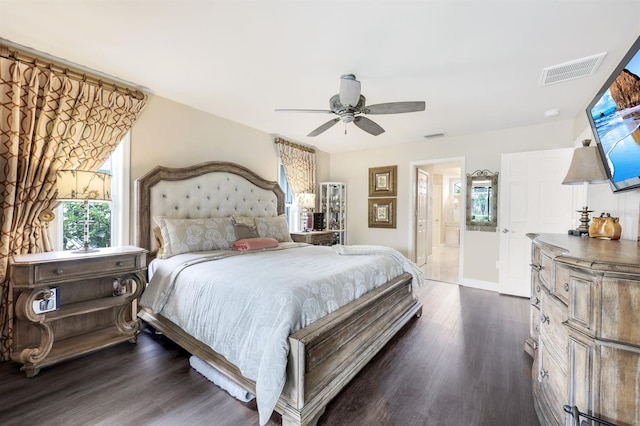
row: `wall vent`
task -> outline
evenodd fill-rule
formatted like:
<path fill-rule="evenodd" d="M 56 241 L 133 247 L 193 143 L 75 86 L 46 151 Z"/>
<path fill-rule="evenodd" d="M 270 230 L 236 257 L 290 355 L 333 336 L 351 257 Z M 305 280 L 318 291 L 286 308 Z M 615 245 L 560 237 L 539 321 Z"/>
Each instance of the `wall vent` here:
<path fill-rule="evenodd" d="M 596 72 L 599 66 L 602 62 L 607 53 L 607 51 L 599 54 L 564 63 L 549 67 L 543 69 L 540 85 L 544 86 L 566 81 L 590 75 Z"/>
<path fill-rule="evenodd" d="M 443 137 L 447 135 L 443 132 L 438 132 L 440 133 L 434 133 L 426 135 L 424 135 L 424 138 L 429 139 L 441 137 Z"/>

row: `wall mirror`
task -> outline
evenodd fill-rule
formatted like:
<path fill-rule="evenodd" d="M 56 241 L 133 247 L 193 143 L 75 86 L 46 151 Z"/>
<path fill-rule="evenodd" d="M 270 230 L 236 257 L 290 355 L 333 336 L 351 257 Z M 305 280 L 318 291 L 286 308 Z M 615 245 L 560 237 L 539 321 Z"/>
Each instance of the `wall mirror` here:
<path fill-rule="evenodd" d="M 495 232 L 497 228 L 498 184 L 498 173 L 487 170 L 478 170 L 470 174 L 467 174 L 466 213 L 466 230 L 471 231 L 482 231 Z"/>

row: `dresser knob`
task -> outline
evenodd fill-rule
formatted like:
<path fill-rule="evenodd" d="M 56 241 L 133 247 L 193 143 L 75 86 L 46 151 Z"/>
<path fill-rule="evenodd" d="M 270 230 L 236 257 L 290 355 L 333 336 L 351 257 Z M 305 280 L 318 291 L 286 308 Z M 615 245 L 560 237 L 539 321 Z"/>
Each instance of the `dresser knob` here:
<path fill-rule="evenodd" d="M 536 288 L 536 292 L 537 292 L 539 293 L 541 289 L 540 285 L 537 285 Z"/>
<path fill-rule="evenodd" d="M 58 269 L 54 272 L 58 275 L 62 275 L 64 271 L 62 269 Z"/>
<path fill-rule="evenodd" d="M 546 321 L 546 323 L 549 323 L 549 317 L 544 315 L 544 314 L 540 316 L 540 321 L 543 325 Z"/>
<path fill-rule="evenodd" d="M 540 265 L 536 264 L 530 264 L 530 266 L 533 270 L 538 271 L 542 270 L 542 267 Z"/>
<path fill-rule="evenodd" d="M 120 267 L 124 266 L 124 262 L 122 261 L 118 261 L 117 264 L 118 267 Z"/>
<path fill-rule="evenodd" d="M 534 301 L 534 305 L 538 306 L 540 302 L 539 298 L 537 297 L 535 297 Z"/>
<path fill-rule="evenodd" d="M 549 372 L 542 369 L 540 369 L 539 374 L 539 381 L 541 382 L 544 378 L 549 376 L 548 373 Z"/>
<path fill-rule="evenodd" d="M 569 284 L 567 283 L 565 283 L 563 287 L 566 292 L 570 291 L 569 290 Z"/>

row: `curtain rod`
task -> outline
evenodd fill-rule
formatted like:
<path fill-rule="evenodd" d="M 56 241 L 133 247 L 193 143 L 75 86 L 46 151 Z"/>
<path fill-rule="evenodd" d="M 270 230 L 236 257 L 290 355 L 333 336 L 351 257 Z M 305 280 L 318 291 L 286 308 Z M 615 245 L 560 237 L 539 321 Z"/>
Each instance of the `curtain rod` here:
<path fill-rule="evenodd" d="M 43 55 L 19 48 L 3 39 L 0 39 L 0 57 L 16 61 L 33 65 L 43 70 L 50 70 L 59 73 L 64 74 L 70 78 L 87 82 L 99 86 L 103 86 L 119 92 L 126 93 L 131 96 L 141 100 L 147 97 L 146 93 L 138 88 L 130 86 L 125 83 L 116 82 L 118 79 L 85 69 L 81 66 L 74 65 L 61 61 L 52 58 L 47 55 Z"/>
<path fill-rule="evenodd" d="M 284 145 L 289 146 L 305 151 L 312 153 L 316 152 L 314 149 L 298 144 L 291 142 L 285 140 L 280 138 L 275 138 L 275 143 L 283 144 Z"/>

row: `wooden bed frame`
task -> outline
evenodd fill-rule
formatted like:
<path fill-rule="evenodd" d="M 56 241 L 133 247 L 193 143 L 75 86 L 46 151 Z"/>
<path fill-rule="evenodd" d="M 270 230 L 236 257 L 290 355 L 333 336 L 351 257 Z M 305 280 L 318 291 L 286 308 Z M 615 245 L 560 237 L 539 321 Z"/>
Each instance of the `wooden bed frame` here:
<path fill-rule="evenodd" d="M 301 330 L 289 336 L 290 351 L 288 356 L 287 381 L 275 409 L 282 415 L 282 425 L 314 425 L 329 402 L 412 317 L 422 315 L 422 305 L 413 297 L 410 274 L 405 273 Z M 215 191 L 215 184 L 204 183 L 210 178 L 217 183 L 222 176 L 242 177 L 251 188 L 241 196 L 244 201 L 250 193 L 260 198 L 261 214 L 274 207 L 269 214 L 274 216 L 284 211 L 284 194 L 276 182 L 264 180 L 243 166 L 226 162 L 209 162 L 185 168 L 176 169 L 157 167 L 136 181 L 137 220 L 136 245 L 148 249 L 152 260 L 157 249 L 153 236 L 152 217 L 182 210 L 175 201 L 184 198 L 184 202 L 198 207 L 191 212 L 180 211 L 178 217 L 208 217 L 211 211 L 222 212 L 211 216 L 230 216 L 227 207 L 232 204 L 211 206 L 209 211 L 198 203 L 191 203 L 195 193 L 203 201 L 210 200 L 211 194 L 201 196 L 199 191 Z M 236 367 L 203 343 L 192 337 L 166 318 L 142 307 L 138 316 L 186 350 L 200 358 L 247 391 L 255 395 L 255 382 L 244 377 Z M 179 189 L 171 192 L 169 205 L 165 205 L 162 199 L 167 197 L 167 188 L 171 188 L 171 182 L 180 183 Z M 255 204 L 240 207 L 234 214 L 247 216 L 247 207 L 253 212 Z M 271 199 L 264 200 L 264 190 L 269 191 Z M 184 185 L 184 181 L 193 182 L 194 186 Z"/>

